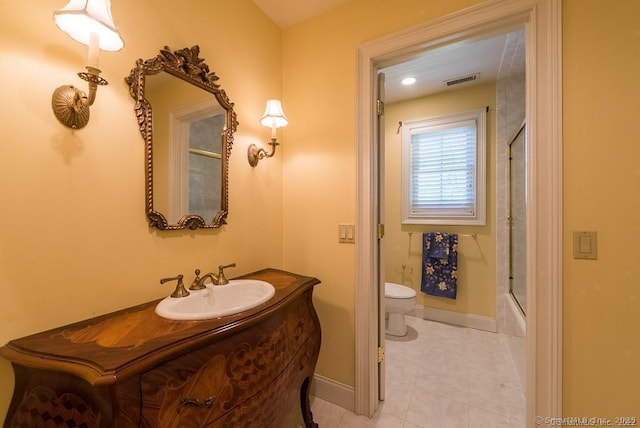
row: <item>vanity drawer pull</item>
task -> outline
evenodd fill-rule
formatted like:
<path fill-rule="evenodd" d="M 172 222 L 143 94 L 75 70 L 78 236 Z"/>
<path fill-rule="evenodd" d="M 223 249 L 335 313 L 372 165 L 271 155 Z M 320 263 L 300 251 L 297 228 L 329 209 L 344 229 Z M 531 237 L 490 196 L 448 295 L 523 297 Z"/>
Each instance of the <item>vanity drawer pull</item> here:
<path fill-rule="evenodd" d="M 296 327 L 294 333 L 294 338 L 296 341 L 300 338 L 304 331 L 304 322 L 300 321 Z"/>
<path fill-rule="evenodd" d="M 204 408 L 211 409 L 216 399 L 216 396 L 210 396 L 202 402 L 197 398 L 193 398 L 183 397 L 180 401 L 178 408 L 178 412 L 180 412 L 181 408 L 185 406 L 192 406 L 200 408 Z"/>
<path fill-rule="evenodd" d="M 303 370 L 305 367 L 309 362 L 311 358 L 311 356 L 310 352 L 306 351 L 303 355 L 300 356 L 299 363 L 299 370 Z"/>

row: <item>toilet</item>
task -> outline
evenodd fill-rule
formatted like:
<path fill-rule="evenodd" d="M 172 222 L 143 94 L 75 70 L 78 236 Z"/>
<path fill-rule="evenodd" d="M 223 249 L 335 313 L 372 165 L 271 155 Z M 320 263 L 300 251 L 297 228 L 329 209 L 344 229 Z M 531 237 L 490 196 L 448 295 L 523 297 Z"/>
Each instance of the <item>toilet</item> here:
<path fill-rule="evenodd" d="M 416 291 L 409 287 L 393 283 L 385 282 L 385 302 L 386 334 L 394 336 L 405 336 L 407 333 L 407 328 L 405 320 L 405 315 L 416 307 Z"/>

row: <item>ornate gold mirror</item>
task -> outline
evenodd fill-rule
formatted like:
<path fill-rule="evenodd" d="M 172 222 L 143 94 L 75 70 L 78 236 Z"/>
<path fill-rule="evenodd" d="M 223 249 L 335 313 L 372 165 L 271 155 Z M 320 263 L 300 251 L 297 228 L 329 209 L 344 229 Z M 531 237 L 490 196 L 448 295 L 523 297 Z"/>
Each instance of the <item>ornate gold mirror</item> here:
<path fill-rule="evenodd" d="M 165 46 L 156 57 L 145 60 L 139 59 L 126 80 L 135 103 L 135 110 L 141 134 L 146 144 L 146 212 L 150 226 L 165 230 L 208 228 L 218 228 L 226 223 L 228 211 L 228 161 L 238 123 L 233 104 L 217 82 L 218 78 L 199 55 L 199 45 L 174 51 Z"/>

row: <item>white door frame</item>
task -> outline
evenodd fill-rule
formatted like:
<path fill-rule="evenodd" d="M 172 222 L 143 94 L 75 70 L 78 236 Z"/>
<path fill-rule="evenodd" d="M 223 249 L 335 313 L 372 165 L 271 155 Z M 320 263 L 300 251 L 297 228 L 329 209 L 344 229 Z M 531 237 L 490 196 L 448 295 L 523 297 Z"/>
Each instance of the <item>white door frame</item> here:
<path fill-rule="evenodd" d="M 504 31 L 507 27 L 525 25 L 527 49 L 527 104 L 526 115 L 528 122 L 527 137 L 529 142 L 527 173 L 528 188 L 527 201 L 527 251 L 528 305 L 526 350 L 527 362 L 526 396 L 527 400 L 527 426 L 533 426 L 534 416 L 559 417 L 562 413 L 562 103 L 561 0 L 490 0 L 478 5 L 364 44 L 357 49 L 356 147 L 357 164 L 356 264 L 355 335 L 356 347 L 355 412 L 372 417 L 378 406 L 377 351 L 378 335 L 377 300 L 378 272 L 375 254 L 377 247 L 375 216 L 376 166 L 374 90 L 377 69 L 404 56 L 462 39 Z"/>

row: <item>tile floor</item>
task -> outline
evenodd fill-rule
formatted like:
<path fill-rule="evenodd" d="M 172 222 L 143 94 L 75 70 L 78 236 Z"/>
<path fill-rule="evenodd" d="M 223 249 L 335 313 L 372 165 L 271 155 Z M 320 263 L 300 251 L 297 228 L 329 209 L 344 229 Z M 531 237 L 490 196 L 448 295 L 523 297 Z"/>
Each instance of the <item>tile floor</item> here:
<path fill-rule="evenodd" d="M 402 340 L 386 339 L 386 398 L 372 419 L 358 415 L 314 396 L 311 401 L 314 420 L 323 428 L 371 427 L 394 428 L 524 428 L 525 402 L 523 391 L 508 345 L 506 336 L 467 328 L 458 327 L 407 316 L 408 336 Z"/>

